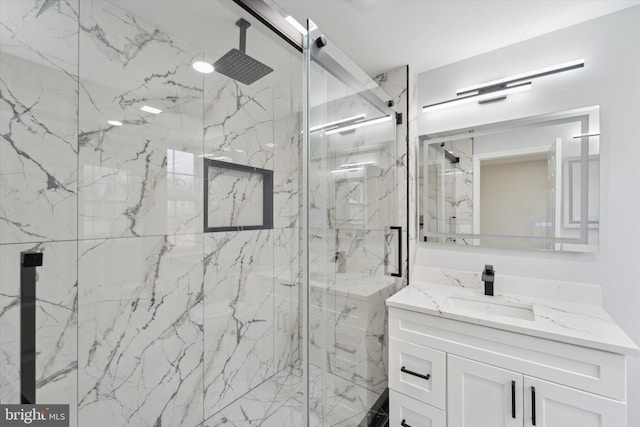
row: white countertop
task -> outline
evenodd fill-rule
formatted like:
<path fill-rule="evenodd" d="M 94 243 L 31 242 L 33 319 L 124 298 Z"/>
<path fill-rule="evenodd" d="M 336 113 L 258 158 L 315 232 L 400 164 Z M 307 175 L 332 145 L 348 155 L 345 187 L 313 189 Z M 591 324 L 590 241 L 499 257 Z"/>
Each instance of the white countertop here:
<path fill-rule="evenodd" d="M 611 318 L 599 304 L 576 302 L 560 298 L 546 298 L 531 295 L 496 292 L 494 297 L 483 295 L 483 289 L 476 287 L 453 286 L 449 284 L 415 281 L 385 301 L 389 307 L 399 308 L 441 317 L 504 330 L 622 354 L 640 356 L 640 349 Z M 517 307 L 530 305 L 534 314 L 534 320 L 523 319 L 500 315 L 474 309 L 468 309 L 451 304 L 451 297 L 481 302 L 485 301 L 499 304 L 504 303 Z"/>

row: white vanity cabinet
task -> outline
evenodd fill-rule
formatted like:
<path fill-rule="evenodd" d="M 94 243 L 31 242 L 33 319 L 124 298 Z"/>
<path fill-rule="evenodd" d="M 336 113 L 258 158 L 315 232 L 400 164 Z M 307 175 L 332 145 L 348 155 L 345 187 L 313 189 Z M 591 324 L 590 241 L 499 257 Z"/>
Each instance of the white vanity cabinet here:
<path fill-rule="evenodd" d="M 528 426 L 560 427 L 573 426 L 588 427 L 625 426 L 625 407 L 624 403 L 549 382 L 526 376 L 522 374 L 449 354 L 448 359 L 448 380 L 447 389 L 448 397 L 449 425 L 454 426 L 473 427 L 494 426 L 517 427 Z"/>
<path fill-rule="evenodd" d="M 389 353 L 390 426 L 437 427 L 626 427 L 626 368 L 625 355 L 538 337 L 395 307 L 389 304 Z"/>

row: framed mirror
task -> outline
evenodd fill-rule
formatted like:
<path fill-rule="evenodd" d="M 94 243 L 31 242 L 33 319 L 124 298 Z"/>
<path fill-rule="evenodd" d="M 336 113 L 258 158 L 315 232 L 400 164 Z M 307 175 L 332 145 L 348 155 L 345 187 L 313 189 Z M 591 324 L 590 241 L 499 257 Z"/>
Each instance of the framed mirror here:
<path fill-rule="evenodd" d="M 423 241 L 459 245 L 588 252 L 598 252 L 600 167 L 599 106 L 573 110 L 421 136 L 420 141 L 419 192 L 419 213 L 420 235 Z"/>

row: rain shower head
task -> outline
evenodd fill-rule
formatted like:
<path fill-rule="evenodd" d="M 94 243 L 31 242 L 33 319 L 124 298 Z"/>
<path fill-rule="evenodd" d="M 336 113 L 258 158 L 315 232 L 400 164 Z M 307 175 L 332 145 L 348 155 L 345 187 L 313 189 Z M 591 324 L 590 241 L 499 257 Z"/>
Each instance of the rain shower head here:
<path fill-rule="evenodd" d="M 240 19 L 235 23 L 240 29 L 240 49 L 232 49 L 219 59 L 213 64 L 215 71 L 240 82 L 244 84 L 249 85 L 261 78 L 272 72 L 272 68 L 249 56 L 245 53 L 246 47 L 246 33 L 247 29 L 251 24 L 244 19 Z"/>
<path fill-rule="evenodd" d="M 37 14 L 36 13 L 36 17 L 38 17 L 45 12 L 50 9 L 56 4 L 57 4 L 59 0 L 46 0 L 39 10 Z"/>

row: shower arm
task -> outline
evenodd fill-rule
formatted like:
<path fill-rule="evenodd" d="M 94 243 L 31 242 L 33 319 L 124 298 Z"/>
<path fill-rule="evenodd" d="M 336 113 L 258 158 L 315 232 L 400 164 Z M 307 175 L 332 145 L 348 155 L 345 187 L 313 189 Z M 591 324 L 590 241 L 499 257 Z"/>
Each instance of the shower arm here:
<path fill-rule="evenodd" d="M 251 25 L 249 22 L 241 18 L 236 23 L 236 24 L 240 29 L 239 48 L 240 52 L 245 53 L 246 53 L 246 36 L 247 30 Z"/>

